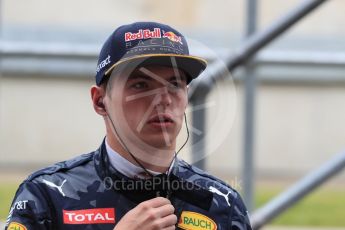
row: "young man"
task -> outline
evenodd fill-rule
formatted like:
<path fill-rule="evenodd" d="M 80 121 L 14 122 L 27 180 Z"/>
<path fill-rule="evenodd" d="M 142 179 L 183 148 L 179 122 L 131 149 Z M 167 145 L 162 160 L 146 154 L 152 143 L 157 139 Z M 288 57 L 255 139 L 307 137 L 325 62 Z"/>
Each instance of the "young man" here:
<path fill-rule="evenodd" d="M 105 43 L 100 53 L 96 76 L 96 84 L 91 89 L 91 95 L 95 111 L 104 118 L 106 129 L 106 137 L 98 150 L 52 166 L 34 173 L 21 184 L 15 196 L 7 223 L 7 229 L 114 229 L 118 230 L 143 229 L 251 229 L 246 209 L 238 193 L 225 183 L 177 158 L 177 154 L 187 141 L 177 150 L 176 139 L 184 122 L 188 131 L 185 114 L 188 101 L 188 84 L 206 68 L 206 60 L 189 55 L 186 39 L 179 32 L 167 25 L 151 22 L 139 22 L 119 27 L 113 32 Z"/>

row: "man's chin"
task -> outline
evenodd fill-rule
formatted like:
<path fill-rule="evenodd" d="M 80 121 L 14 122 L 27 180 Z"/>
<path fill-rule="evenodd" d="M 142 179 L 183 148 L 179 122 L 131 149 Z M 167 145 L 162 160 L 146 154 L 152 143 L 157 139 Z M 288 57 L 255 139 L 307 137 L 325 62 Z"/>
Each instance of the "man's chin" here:
<path fill-rule="evenodd" d="M 175 138 L 174 138 L 167 134 L 166 135 L 160 134 L 161 135 L 156 135 L 146 136 L 146 137 L 142 139 L 148 146 L 153 148 L 165 150 L 170 149 L 174 149 L 175 147 L 176 136 Z"/>
<path fill-rule="evenodd" d="M 139 142 L 136 141 L 136 144 L 143 145 L 142 147 L 147 148 L 154 148 L 153 152 L 155 149 L 170 150 L 175 148 L 176 140 L 178 134 L 178 130 L 176 130 L 176 128 L 163 131 L 164 130 L 154 130 L 146 128 L 142 129 L 140 133 L 138 131 L 136 134 L 136 138 L 139 139 Z M 138 143 L 142 142 L 142 144 Z"/>

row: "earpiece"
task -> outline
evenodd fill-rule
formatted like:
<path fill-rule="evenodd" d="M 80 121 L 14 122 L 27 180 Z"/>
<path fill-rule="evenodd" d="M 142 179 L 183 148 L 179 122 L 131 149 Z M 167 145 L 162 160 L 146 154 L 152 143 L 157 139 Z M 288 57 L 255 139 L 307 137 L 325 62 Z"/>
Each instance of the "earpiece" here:
<path fill-rule="evenodd" d="M 97 103 L 97 106 L 101 108 L 107 113 L 106 108 L 103 102 L 103 98 L 100 98 Z"/>
<path fill-rule="evenodd" d="M 105 108 L 103 101 L 103 98 L 100 98 L 97 103 L 98 106 L 104 108 Z"/>

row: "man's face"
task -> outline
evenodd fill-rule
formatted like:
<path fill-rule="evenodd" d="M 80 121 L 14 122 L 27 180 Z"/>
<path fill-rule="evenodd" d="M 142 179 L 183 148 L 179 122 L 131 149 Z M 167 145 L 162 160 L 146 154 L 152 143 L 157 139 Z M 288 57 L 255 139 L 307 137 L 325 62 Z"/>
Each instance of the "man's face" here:
<path fill-rule="evenodd" d="M 124 73 L 114 77 L 109 82 L 110 86 L 107 93 L 109 96 L 108 108 L 117 129 L 121 128 L 120 138 L 128 138 L 131 143 L 138 143 L 138 139 L 151 147 L 164 149 L 169 148 L 175 148 L 176 138 L 181 128 L 183 122 L 184 114 L 188 101 L 186 75 L 181 71 L 176 68 L 152 65 L 151 66 L 141 67 L 128 74 Z"/>

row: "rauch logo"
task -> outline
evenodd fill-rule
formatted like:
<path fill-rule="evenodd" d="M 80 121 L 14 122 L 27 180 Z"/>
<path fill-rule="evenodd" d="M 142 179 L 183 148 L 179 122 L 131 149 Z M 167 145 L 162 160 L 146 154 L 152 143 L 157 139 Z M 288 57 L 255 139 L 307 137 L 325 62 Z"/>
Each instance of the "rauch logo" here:
<path fill-rule="evenodd" d="M 216 224 L 213 220 L 206 216 L 199 213 L 188 211 L 183 211 L 180 218 L 178 225 L 179 228 L 187 230 L 214 230 L 218 229 Z"/>

